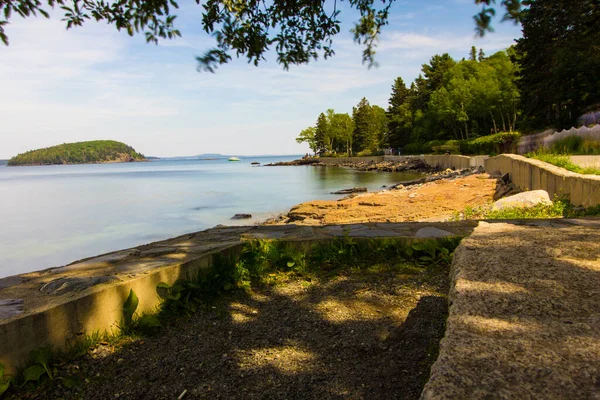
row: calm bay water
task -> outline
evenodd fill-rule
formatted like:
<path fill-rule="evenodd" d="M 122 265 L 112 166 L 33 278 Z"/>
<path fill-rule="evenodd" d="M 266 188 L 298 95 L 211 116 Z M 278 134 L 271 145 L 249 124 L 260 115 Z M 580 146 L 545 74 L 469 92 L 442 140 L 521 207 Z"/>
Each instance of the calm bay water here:
<path fill-rule="evenodd" d="M 83 258 L 138 245 L 212 227 L 218 224 L 235 225 L 251 224 L 287 210 L 295 204 L 309 200 L 338 198 L 331 191 L 357 186 L 364 186 L 372 190 L 404 180 L 414 178 L 416 174 L 362 172 L 336 167 L 251 167 L 250 161 L 265 163 L 290 160 L 298 157 L 242 157 L 240 162 L 229 162 L 225 159 L 213 160 L 160 160 L 144 163 L 48 166 L 32 167 L 0 167 L 0 277 L 58 266 Z M 252 220 L 235 221 L 230 219 L 235 213 L 249 213 L 254 216 Z"/>

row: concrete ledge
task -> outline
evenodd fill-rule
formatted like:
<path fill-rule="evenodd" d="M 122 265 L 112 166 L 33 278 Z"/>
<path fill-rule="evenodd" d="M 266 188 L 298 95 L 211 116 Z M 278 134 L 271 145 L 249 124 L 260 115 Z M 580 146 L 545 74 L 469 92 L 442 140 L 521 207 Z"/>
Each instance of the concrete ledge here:
<path fill-rule="evenodd" d="M 541 161 L 512 154 L 504 154 L 485 160 L 485 170 L 490 172 L 498 171 L 509 174 L 513 183 L 522 190 L 536 190 L 541 189 L 547 191 L 551 198 L 557 195 L 566 194 L 573 205 L 588 207 L 600 204 L 600 175 L 585 175 L 577 174 Z"/>
<path fill-rule="evenodd" d="M 408 155 L 404 156 L 395 156 L 388 155 L 384 156 L 357 157 L 344 157 L 334 158 L 324 157 L 317 159 L 322 163 L 330 165 L 337 165 L 347 163 L 364 163 L 373 162 L 378 163 L 386 161 L 401 161 L 401 162 L 417 158 L 418 159 L 423 159 L 423 157 L 421 156 Z"/>
<path fill-rule="evenodd" d="M 115 330 L 122 317 L 122 308 L 131 288 L 139 298 L 138 313 L 149 312 L 155 309 L 160 301 L 155 286 L 161 281 L 171 284 L 182 278 L 187 278 L 212 265 L 215 254 L 233 255 L 238 253 L 244 240 L 259 239 L 273 239 L 295 243 L 308 248 L 311 242 L 329 240 L 347 235 L 357 239 L 399 238 L 409 240 L 440 237 L 446 234 L 467 236 L 476 225 L 473 221 L 450 223 L 381 223 L 303 227 L 293 225 L 275 226 L 232 227 L 216 228 L 79 261 L 66 266 L 0 279 L 0 361 L 11 372 L 24 363 L 33 349 L 48 345 L 61 348 L 85 334 Z"/>
<path fill-rule="evenodd" d="M 465 169 L 473 167 L 484 167 L 484 162 L 489 156 L 473 156 L 473 157 L 458 155 L 425 155 L 424 158 L 425 162 L 431 166 L 444 169 L 448 168 L 457 169 Z"/>
<path fill-rule="evenodd" d="M 598 399 L 600 376 L 600 219 L 578 220 L 516 221 L 509 222 L 480 223 L 471 236 L 463 240 L 455 253 L 451 271 L 450 309 L 445 336 L 441 343 L 439 357 L 432 367 L 431 376 L 422 393 L 421 399 Z"/>

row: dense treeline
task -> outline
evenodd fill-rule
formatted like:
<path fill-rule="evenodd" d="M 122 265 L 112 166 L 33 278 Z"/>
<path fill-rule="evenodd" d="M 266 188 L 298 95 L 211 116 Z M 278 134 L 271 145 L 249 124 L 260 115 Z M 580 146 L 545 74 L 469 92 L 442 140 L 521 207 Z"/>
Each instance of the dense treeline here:
<path fill-rule="evenodd" d="M 12 158 L 8 162 L 8 166 L 27 165 L 75 164 L 86 163 L 119 162 L 140 161 L 144 160 L 144 156 L 136 151 L 131 147 L 121 142 L 109 140 L 99 140 L 97 141 L 92 141 L 72 143 L 67 143 L 42 149 L 33 150 L 18 155 Z"/>
<path fill-rule="evenodd" d="M 590 0 L 531 1 L 522 2 L 529 7 L 523 17 L 522 24 L 523 37 L 516 42 L 516 57 L 521 69 L 518 85 L 522 94 L 522 105 L 524 116 L 524 126 L 529 129 L 536 129 L 550 127 L 560 129 L 587 124 L 600 123 L 597 118 L 586 118 L 586 114 L 600 111 L 600 30 L 597 25 L 600 20 L 600 0 Z"/>
<path fill-rule="evenodd" d="M 519 118 L 519 93 L 516 83 L 518 69 L 504 50 L 486 58 L 483 52 L 472 48 L 470 57 L 457 62 L 447 54 L 433 56 L 428 64 L 422 65 L 422 73 L 410 87 L 406 86 L 402 78 L 398 77 L 393 83 L 387 111 L 377 105 L 371 105 L 364 97 L 353 110 L 351 118 L 348 114 L 338 114 L 330 110 L 318 117 L 316 125 L 303 131 L 296 140 L 300 143 L 306 141 L 314 152 L 320 154 L 339 153 L 359 155 L 375 154 L 382 149 L 390 148 L 407 152 L 418 152 L 431 149 L 431 143 L 453 140 L 467 142 L 480 136 L 514 131 Z M 496 137 L 509 138 L 513 136 L 506 135 Z"/>
<path fill-rule="evenodd" d="M 387 138 L 390 146 L 394 148 L 404 148 L 408 151 L 419 151 L 424 143 L 435 140 L 469 140 L 480 136 L 514 131 L 519 118 L 519 92 L 516 85 L 517 66 L 513 63 L 507 53 L 502 50 L 487 58 L 480 49 L 478 55 L 476 49 L 472 47 L 470 58 L 456 62 L 447 54 L 433 56 L 429 63 L 422 66 L 422 73 L 408 89 L 401 78 L 397 78 L 393 85 L 387 114 L 389 119 Z"/>
<path fill-rule="evenodd" d="M 306 142 L 315 154 L 326 155 L 338 154 L 359 155 L 372 154 L 378 152 L 384 142 L 387 129 L 387 117 L 384 109 L 375 105 L 371 106 L 365 97 L 353 109 L 352 116 L 346 113 L 337 113 L 331 108 L 326 113 L 322 113 L 318 116 L 315 126 L 304 129 L 296 139 L 298 143 Z"/>
<path fill-rule="evenodd" d="M 436 151 L 467 152 L 484 152 L 511 151 L 511 144 L 518 139 L 517 129 L 530 133 L 551 128 L 558 129 L 600 123 L 600 30 L 596 28 L 600 17 L 600 0 L 522 1 L 527 7 L 522 14 L 523 37 L 514 46 L 489 56 L 472 47 L 468 58 L 456 61 L 449 54 L 435 55 L 422 68 L 421 73 L 408 87 L 401 77 L 395 78 L 385 115 L 380 107 L 369 105 L 365 98 L 352 111 L 352 128 L 345 131 L 344 141 L 338 134 L 337 123 L 329 115 L 336 115 L 333 110 L 320 116 L 316 127 L 307 129 L 297 138 L 298 142 L 307 141 L 315 153 L 371 154 L 386 148 L 400 149 L 407 154 Z M 331 139 L 311 141 L 312 135 Z"/>

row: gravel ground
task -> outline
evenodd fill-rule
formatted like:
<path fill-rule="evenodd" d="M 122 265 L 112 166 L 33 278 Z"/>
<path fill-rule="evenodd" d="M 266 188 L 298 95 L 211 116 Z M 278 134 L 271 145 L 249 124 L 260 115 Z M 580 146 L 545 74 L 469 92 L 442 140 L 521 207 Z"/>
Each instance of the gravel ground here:
<path fill-rule="evenodd" d="M 429 268 L 425 271 L 406 266 L 389 269 L 374 268 L 370 271 L 349 272 L 333 277 L 308 280 L 289 277 L 275 285 L 254 288 L 251 292 L 234 293 L 188 318 L 179 318 L 154 335 L 98 346 L 78 361 L 59 367 L 58 376 L 77 376 L 83 382 L 70 390 L 60 383 L 46 384 L 26 393 L 17 393 L 14 398 L 155 399 L 196 399 L 365 399 L 418 398 L 429 375 L 429 370 L 437 355 L 439 342 L 444 333 L 447 312 L 448 270 L 441 267 Z"/>

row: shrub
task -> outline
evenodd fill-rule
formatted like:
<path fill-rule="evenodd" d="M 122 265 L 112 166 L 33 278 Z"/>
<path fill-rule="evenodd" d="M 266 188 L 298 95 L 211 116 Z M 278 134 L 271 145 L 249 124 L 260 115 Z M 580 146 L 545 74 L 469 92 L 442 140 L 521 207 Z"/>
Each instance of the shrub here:
<path fill-rule="evenodd" d="M 406 145 L 405 145 L 403 149 L 403 153 L 408 155 L 412 155 L 424 153 L 424 152 L 420 143 L 411 143 Z"/>
<path fill-rule="evenodd" d="M 445 141 L 439 140 L 434 140 L 425 143 L 422 145 L 421 150 L 425 153 L 433 153 L 435 152 L 435 148 L 441 146 L 445 144 Z"/>
<path fill-rule="evenodd" d="M 384 151 L 382 150 L 375 150 L 377 151 L 369 150 L 364 150 L 355 154 L 355 156 L 360 157 L 376 156 L 380 156 L 384 155 Z"/>
<path fill-rule="evenodd" d="M 583 138 L 579 136 L 572 135 L 556 141 L 549 150 L 550 153 L 559 154 L 571 154 L 594 155 L 600 155 L 600 142 L 593 140 Z"/>
<path fill-rule="evenodd" d="M 499 154 L 503 153 L 514 152 L 517 143 L 521 135 L 519 132 L 503 132 L 495 134 L 480 137 L 472 140 L 459 142 L 460 150 L 461 154 Z"/>

